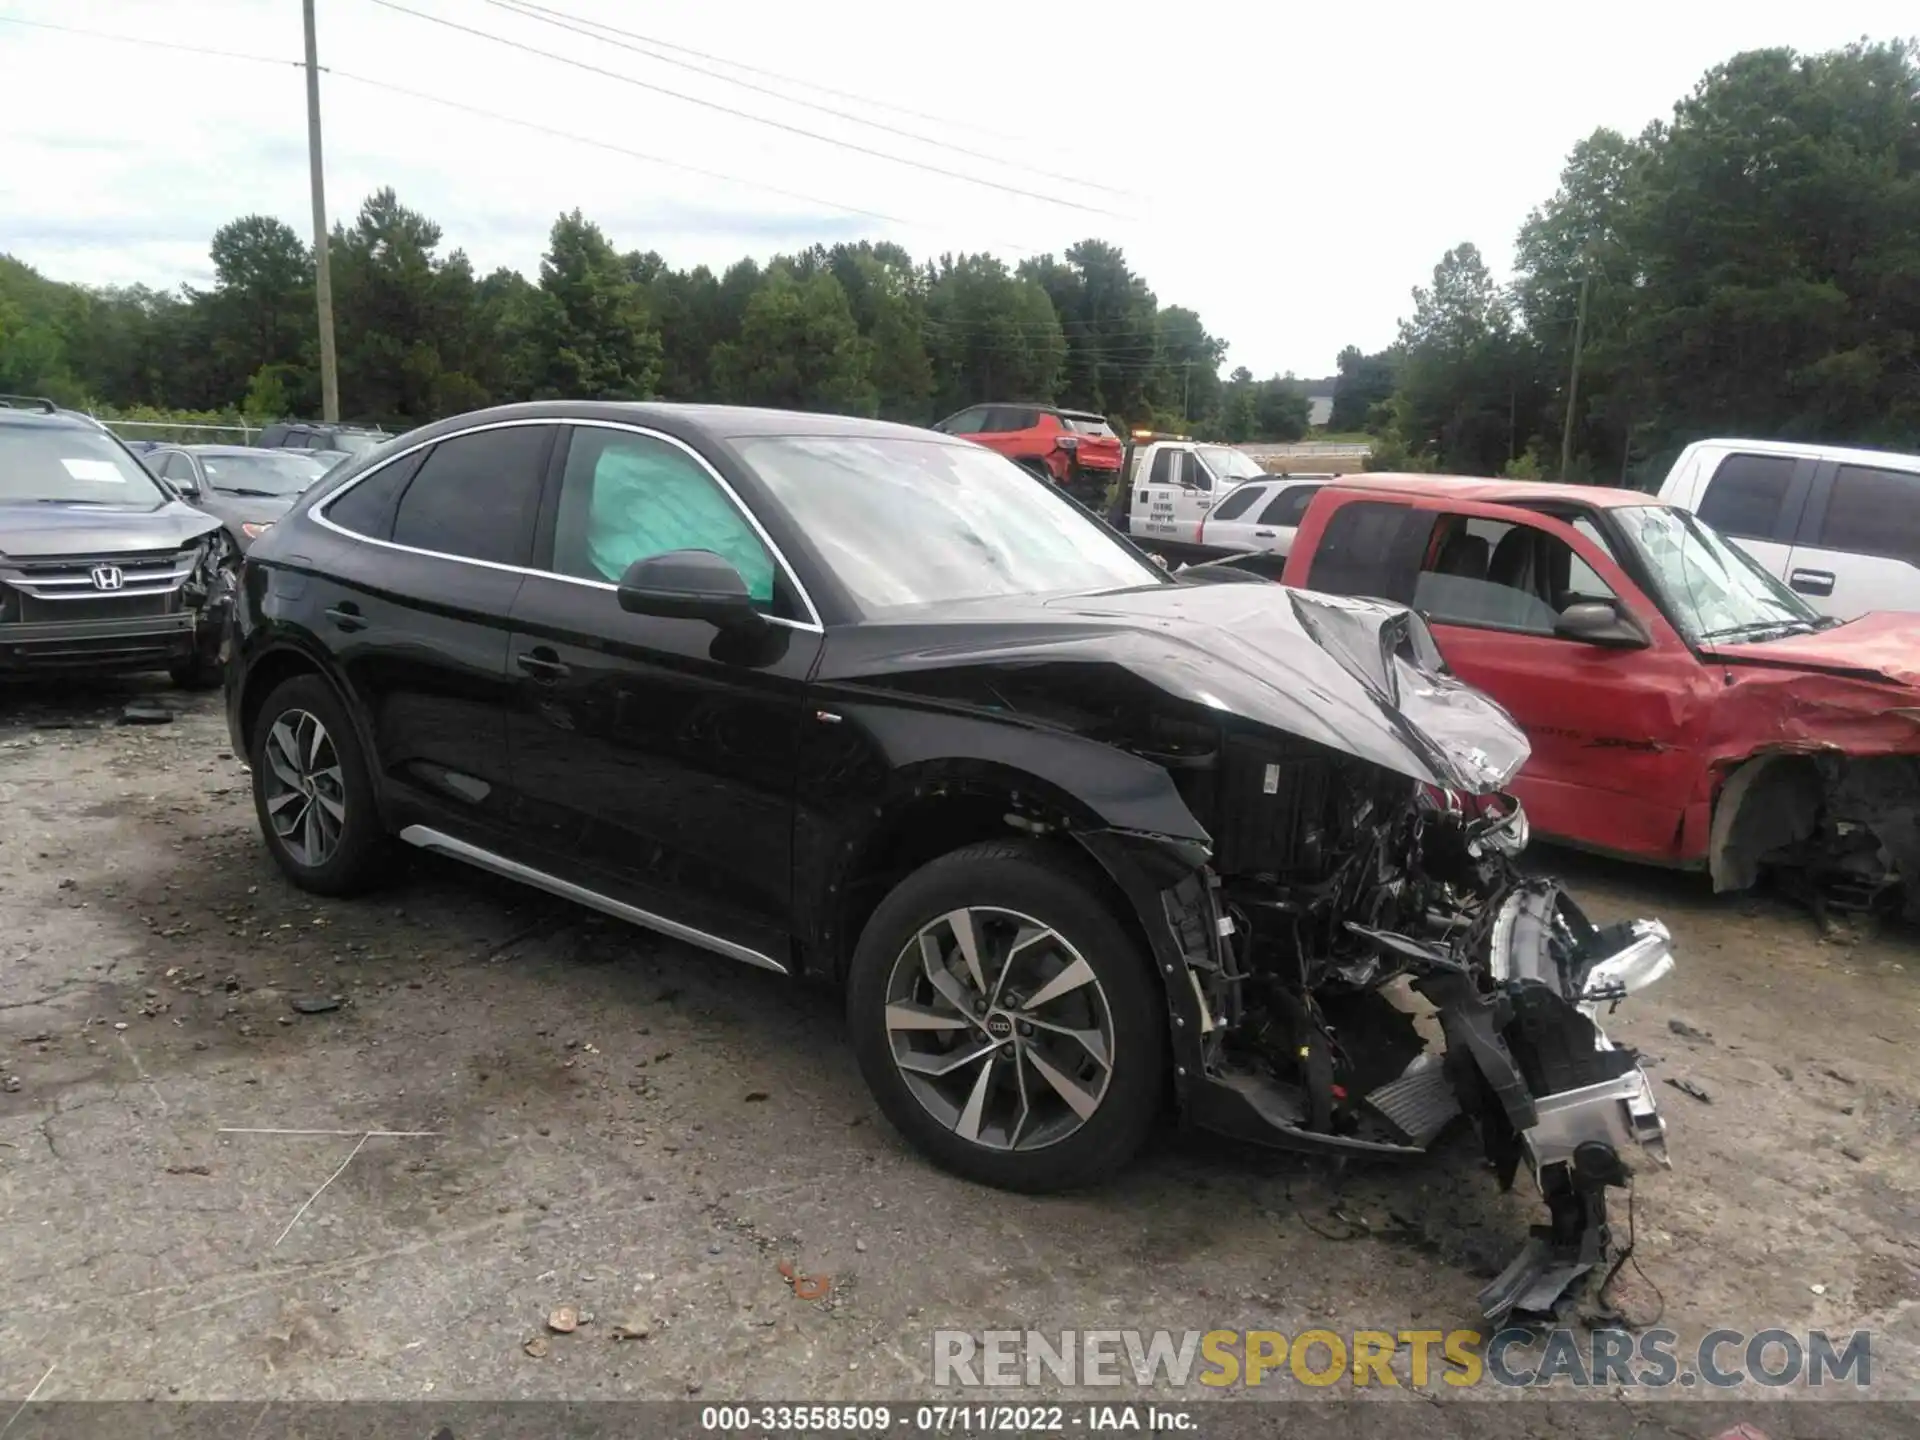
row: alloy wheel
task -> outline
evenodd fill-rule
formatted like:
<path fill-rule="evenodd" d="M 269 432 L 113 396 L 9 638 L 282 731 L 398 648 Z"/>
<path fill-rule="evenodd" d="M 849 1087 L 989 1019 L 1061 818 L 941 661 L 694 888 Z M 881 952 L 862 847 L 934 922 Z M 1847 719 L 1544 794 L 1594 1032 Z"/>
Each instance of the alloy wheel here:
<path fill-rule="evenodd" d="M 291 858 L 307 869 L 325 865 L 338 849 L 346 818 L 345 780 L 333 740 L 319 718 L 304 710 L 292 709 L 283 712 L 270 727 L 265 746 L 265 766 L 262 776 L 266 814 L 279 841 Z"/>
<path fill-rule="evenodd" d="M 1056 1143 L 1078 1131 L 1097 1111 L 1107 1091 L 1114 1067 L 1114 1027 L 1107 998 L 1092 967 L 1059 932 L 1025 915 L 997 907 L 969 907 L 945 913 L 921 928 L 898 955 L 888 981 L 885 1019 L 893 1060 L 907 1087 L 924 1109 L 961 1138 L 989 1149 L 1031 1151 Z"/>

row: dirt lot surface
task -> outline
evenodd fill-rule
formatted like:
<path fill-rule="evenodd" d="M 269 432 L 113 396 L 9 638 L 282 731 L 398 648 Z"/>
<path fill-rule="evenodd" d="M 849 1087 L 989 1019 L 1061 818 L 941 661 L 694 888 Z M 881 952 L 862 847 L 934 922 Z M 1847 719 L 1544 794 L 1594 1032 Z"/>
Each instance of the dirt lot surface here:
<path fill-rule="evenodd" d="M 323 903 L 286 885 L 256 839 L 246 773 L 229 751 L 217 703 L 132 685 L 58 692 L 0 691 L 0 1396 L 58 1398 L 927 1397 L 934 1328 L 1456 1328 L 1477 1322 L 1476 1291 L 1544 1214 L 1527 1183 L 1501 1197 L 1465 1137 L 1416 1169 L 1348 1171 L 1168 1133 L 1121 1183 L 1093 1194 L 1031 1200 L 948 1179 L 910 1153 L 872 1108 L 842 1039 L 839 1001 L 458 868 L 415 860 L 374 899 Z M 1613 1031 L 1653 1056 L 1675 1167 L 1638 1185 L 1638 1255 L 1613 1292 L 1629 1319 L 1679 1330 L 1872 1326 L 1876 1390 L 1920 1394 L 1919 946 L 1904 933 L 1824 941 L 1810 917 L 1768 899 L 1713 900 L 1695 880 L 1546 854 L 1599 919 L 1653 912 L 1675 928 L 1680 970 L 1616 1017 Z M 178 707 L 174 724 L 116 724 L 135 693 Z M 780 1264 L 831 1280 L 819 1299 L 798 1299 Z M 561 1305 L 584 1312 L 572 1334 L 546 1324 Z"/>

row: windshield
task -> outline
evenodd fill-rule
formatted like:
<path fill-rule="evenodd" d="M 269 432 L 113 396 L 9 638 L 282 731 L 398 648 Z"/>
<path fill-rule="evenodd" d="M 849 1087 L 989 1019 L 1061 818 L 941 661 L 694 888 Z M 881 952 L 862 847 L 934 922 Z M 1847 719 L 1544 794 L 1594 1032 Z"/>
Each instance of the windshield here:
<path fill-rule="evenodd" d="M 1217 477 L 1236 481 L 1252 478 L 1262 478 L 1268 473 L 1242 451 L 1226 447 L 1212 446 L 1200 446 L 1198 452 L 1208 469 Z"/>
<path fill-rule="evenodd" d="M 1079 508 L 1001 456 L 971 445 L 902 439 L 758 437 L 735 441 L 735 447 L 787 510 L 864 613 L 872 617 L 918 606 L 999 596 L 1093 591 L 1165 582 L 1165 575 L 1127 550 Z"/>
<path fill-rule="evenodd" d="M 296 496 L 314 483 L 330 467 L 325 460 L 296 452 L 261 452 L 248 454 L 231 453 L 203 454 L 199 457 L 209 485 L 217 491 L 241 495 L 283 497 Z"/>
<path fill-rule="evenodd" d="M 1068 413 L 1063 412 L 1060 418 L 1067 429 L 1075 433 L 1108 438 L 1118 438 L 1107 421 L 1099 415 Z"/>
<path fill-rule="evenodd" d="M 1688 512 L 1665 506 L 1623 507 L 1612 513 L 1645 566 L 1668 612 L 1689 642 L 1756 640 L 1822 628 L 1822 617 L 1737 547 Z"/>
<path fill-rule="evenodd" d="M 8 425 L 0 426 L 0 501 L 152 507 L 165 502 L 167 495 L 145 469 L 112 438 L 100 432 L 75 426 Z"/>

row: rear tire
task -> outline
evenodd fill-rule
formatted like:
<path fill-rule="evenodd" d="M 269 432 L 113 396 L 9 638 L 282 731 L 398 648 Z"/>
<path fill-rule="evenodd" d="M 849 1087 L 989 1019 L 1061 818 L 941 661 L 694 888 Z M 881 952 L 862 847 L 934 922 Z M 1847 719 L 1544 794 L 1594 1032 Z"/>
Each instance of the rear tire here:
<path fill-rule="evenodd" d="M 940 857 L 909 876 L 882 901 L 862 933 L 850 969 L 847 1004 L 852 1042 L 865 1079 L 888 1120 L 935 1163 L 969 1180 L 1015 1191 L 1048 1192 L 1103 1182 L 1130 1161 L 1155 1125 L 1163 1096 L 1167 1046 L 1165 1008 L 1158 981 L 1085 868 L 1035 842 L 991 841 Z"/>
<path fill-rule="evenodd" d="M 389 846 L 357 732 L 334 690 L 318 675 L 300 675 L 283 682 L 269 694 L 254 724 L 249 756 L 256 809 L 264 841 L 274 860 L 297 886 L 317 894 L 343 897 L 371 887 Z"/>

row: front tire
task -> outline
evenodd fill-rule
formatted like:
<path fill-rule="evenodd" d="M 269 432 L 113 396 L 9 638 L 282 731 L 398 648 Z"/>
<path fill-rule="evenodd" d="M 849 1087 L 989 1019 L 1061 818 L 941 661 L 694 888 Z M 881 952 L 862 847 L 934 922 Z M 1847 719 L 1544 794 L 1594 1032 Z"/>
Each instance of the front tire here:
<path fill-rule="evenodd" d="M 370 887 L 388 845 L 357 732 L 333 689 L 318 675 L 301 675 L 285 681 L 271 692 L 255 720 L 249 755 L 256 808 L 263 838 L 276 863 L 299 887 L 321 895 L 345 896 Z"/>
<path fill-rule="evenodd" d="M 970 846 L 924 865 L 886 896 L 864 929 L 852 961 L 848 990 L 849 1028 L 863 1075 L 889 1121 L 936 1164 L 972 1181 L 1017 1191 L 1048 1192 L 1097 1183 L 1119 1171 L 1136 1153 L 1158 1119 L 1166 1066 L 1165 1008 L 1155 976 L 1084 867 L 1033 842 L 991 842 Z"/>

